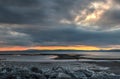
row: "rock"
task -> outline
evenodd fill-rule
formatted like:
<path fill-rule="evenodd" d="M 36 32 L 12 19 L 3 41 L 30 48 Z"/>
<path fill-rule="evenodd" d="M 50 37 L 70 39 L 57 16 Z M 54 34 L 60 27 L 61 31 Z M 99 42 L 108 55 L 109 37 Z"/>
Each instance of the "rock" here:
<path fill-rule="evenodd" d="M 83 72 L 79 71 L 73 73 L 77 79 L 87 79 L 87 77 Z"/>
<path fill-rule="evenodd" d="M 0 71 L 3 73 L 11 72 L 12 70 L 12 68 L 6 67 L 3 68 L 2 67 Z"/>
<path fill-rule="evenodd" d="M 91 70 L 85 69 L 87 70 L 79 70 L 76 72 L 82 72 L 88 77 L 92 77 L 93 76 L 95 72 Z"/>
<path fill-rule="evenodd" d="M 29 79 L 46 79 L 46 77 L 44 75 L 32 73 L 32 74 L 29 75 Z"/>
<path fill-rule="evenodd" d="M 68 75 L 64 73 L 59 73 L 57 77 L 59 78 L 57 79 L 72 79 L 71 76 Z"/>
<path fill-rule="evenodd" d="M 42 74 L 43 73 L 41 69 L 40 71 L 37 67 L 32 67 L 29 69 L 33 72 L 37 73 L 41 73 Z"/>
<path fill-rule="evenodd" d="M 105 72 L 97 72 L 99 73 L 95 73 L 92 77 L 92 78 L 99 79 L 110 79 L 107 77 L 111 76 Z"/>
<path fill-rule="evenodd" d="M 120 75 L 117 75 L 104 72 L 95 72 L 91 70 L 86 69 L 82 70 L 83 69 L 74 71 L 73 70 L 65 69 L 61 67 L 54 68 L 52 69 L 47 70 L 49 71 L 44 71 L 44 72 L 37 68 L 38 67 L 26 68 L 21 68 L 13 67 L 11 68 L 7 67 L 4 67 L 0 68 L 0 79 L 120 79 Z"/>

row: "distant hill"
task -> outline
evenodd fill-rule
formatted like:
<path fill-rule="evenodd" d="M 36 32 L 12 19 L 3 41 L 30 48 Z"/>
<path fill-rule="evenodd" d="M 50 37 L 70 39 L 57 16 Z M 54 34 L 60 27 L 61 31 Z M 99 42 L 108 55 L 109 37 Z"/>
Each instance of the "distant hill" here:
<path fill-rule="evenodd" d="M 120 52 L 120 49 L 113 49 L 111 50 L 100 50 L 103 52 Z"/>

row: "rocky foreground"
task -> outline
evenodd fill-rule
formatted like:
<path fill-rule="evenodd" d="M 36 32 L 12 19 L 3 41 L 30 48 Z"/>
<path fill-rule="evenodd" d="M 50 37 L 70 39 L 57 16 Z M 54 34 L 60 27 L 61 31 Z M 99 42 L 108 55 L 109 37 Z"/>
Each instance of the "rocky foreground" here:
<path fill-rule="evenodd" d="M 69 63 L 69 66 L 67 63 L 61 64 L 55 63 L 54 65 L 49 63 L 46 64 L 46 62 L 44 65 L 39 63 L 39 64 L 36 65 L 38 66 L 33 65 L 33 66 L 28 65 L 28 67 L 27 67 L 24 62 L 24 68 L 22 64 L 21 66 L 20 63 L 17 63 L 17 64 L 13 62 L 12 65 L 9 63 L 0 63 L 0 79 L 120 79 L 120 75 L 115 75 L 114 73 L 106 72 L 105 73 L 105 69 L 108 69 L 104 67 L 100 67 L 98 66 L 85 63 L 81 63 L 77 64 L 77 67 L 75 67 L 76 65 L 76 63 Z"/>
<path fill-rule="evenodd" d="M 61 67 L 53 67 L 51 70 L 45 71 L 42 70 L 37 68 L 38 67 L 32 67 L 28 69 L 16 68 L 2 67 L 4 68 L 0 68 L 0 79 L 120 79 L 120 76 L 119 75 L 109 74 L 105 72 L 95 72 L 91 70 L 85 69 L 87 70 L 81 70 L 83 69 L 75 71 L 67 70 Z"/>

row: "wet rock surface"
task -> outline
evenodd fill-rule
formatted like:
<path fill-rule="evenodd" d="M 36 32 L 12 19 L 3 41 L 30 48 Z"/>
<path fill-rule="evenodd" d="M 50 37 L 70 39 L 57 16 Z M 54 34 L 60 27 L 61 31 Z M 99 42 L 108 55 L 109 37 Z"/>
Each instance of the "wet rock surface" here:
<path fill-rule="evenodd" d="M 58 66 L 60 67 L 54 67 L 50 69 L 46 70 L 42 69 L 40 69 L 37 67 L 22 68 L 18 67 L 1 67 L 0 70 L 0 79 L 120 79 L 120 76 L 118 75 L 107 73 L 103 71 L 99 72 L 96 72 L 92 70 L 87 69 L 83 69 L 73 70 L 68 69 Z"/>

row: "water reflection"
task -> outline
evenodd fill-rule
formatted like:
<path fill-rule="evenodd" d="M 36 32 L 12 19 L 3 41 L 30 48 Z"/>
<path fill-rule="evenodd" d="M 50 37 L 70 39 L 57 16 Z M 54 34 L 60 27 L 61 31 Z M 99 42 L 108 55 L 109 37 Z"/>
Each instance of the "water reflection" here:
<path fill-rule="evenodd" d="M 93 60 L 98 59 L 120 59 L 120 52 L 56 52 L 52 53 L 50 52 L 46 52 L 48 53 L 44 55 L 40 54 L 34 54 L 36 53 L 32 54 L 26 54 L 28 55 L 24 54 L 26 55 L 22 54 L 18 54 L 4 55 L 0 55 L 0 59 L 3 59 L 9 61 L 37 61 L 50 60 L 54 60 L 58 59 L 56 60 L 67 59 L 76 59 L 81 60 L 86 59 L 84 60 L 89 59 L 95 59 Z"/>
<path fill-rule="evenodd" d="M 30 56 L 18 55 L 0 55 L 0 59 L 3 59 L 9 61 L 35 61 L 48 60 L 52 60 L 52 59 L 57 57 L 58 56 L 51 55 L 47 55 L 43 56 L 43 55 L 34 56 Z"/>

